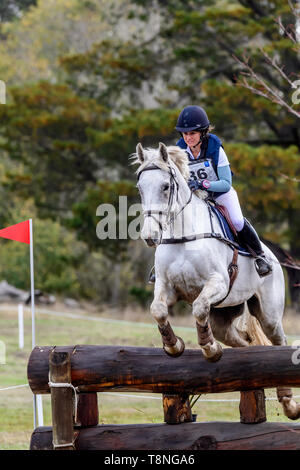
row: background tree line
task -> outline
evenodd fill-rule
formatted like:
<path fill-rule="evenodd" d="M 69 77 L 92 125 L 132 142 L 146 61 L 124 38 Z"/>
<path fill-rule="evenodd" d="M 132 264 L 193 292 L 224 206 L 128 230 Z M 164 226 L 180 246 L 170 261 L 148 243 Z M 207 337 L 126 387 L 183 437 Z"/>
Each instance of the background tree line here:
<path fill-rule="evenodd" d="M 38 287 L 103 301 L 126 302 L 140 297 L 142 303 L 152 293 L 146 282 L 153 255 L 142 243 L 128 240 L 100 241 L 96 236 L 96 208 L 103 202 L 117 203 L 119 195 L 129 195 L 129 203 L 138 201 L 134 172 L 128 159 L 139 140 L 145 146 L 156 146 L 160 140 L 173 145 L 177 138 L 174 126 L 181 108 L 189 104 L 199 104 L 205 107 L 217 135 L 221 137 L 234 173 L 234 185 L 239 193 L 244 213 L 252 221 L 260 235 L 288 249 L 294 257 L 300 259 L 299 154 L 300 144 L 298 107 L 292 103 L 292 82 L 299 78 L 298 2 L 239 0 L 186 1 L 122 0 L 65 0 L 11 1 L 1 7 L 0 78 L 7 82 L 8 103 L 0 108 L 1 193 L 0 222 L 2 227 L 26 215 L 34 214 L 40 225 L 41 240 L 38 258 L 43 266 Z M 9 261 L 0 267 L 0 274 L 20 288 L 29 283 L 17 254 L 12 248 Z M 291 109 L 265 95 L 262 83 L 277 91 Z M 10 249 L 6 242 L 0 249 L 3 260 Z M 51 246 L 52 256 L 43 256 Z"/>

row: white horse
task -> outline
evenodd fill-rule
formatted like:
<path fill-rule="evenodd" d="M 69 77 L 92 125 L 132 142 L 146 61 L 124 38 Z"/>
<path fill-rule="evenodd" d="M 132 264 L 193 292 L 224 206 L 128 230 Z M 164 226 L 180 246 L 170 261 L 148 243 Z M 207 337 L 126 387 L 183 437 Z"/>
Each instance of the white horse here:
<path fill-rule="evenodd" d="M 213 222 L 214 231 L 221 233 L 219 222 L 209 211 L 205 199 L 208 194 L 204 191 L 191 192 L 187 183 L 190 175 L 187 156 L 184 150 L 174 146 L 167 147 L 160 142 L 159 149 L 144 149 L 138 143 L 133 163 L 137 163 L 138 187 L 141 196 L 144 218 L 141 237 L 149 246 L 156 246 L 155 261 L 155 272 L 156 278 L 153 301 L 151 305 L 151 313 L 158 324 L 165 352 L 175 358 L 184 352 L 184 341 L 175 335 L 168 320 L 168 310 L 179 300 L 184 300 L 191 304 L 196 323 L 199 344 L 206 359 L 210 361 L 218 361 L 222 355 L 222 348 L 216 339 L 226 345 L 233 347 L 244 347 L 254 343 L 254 337 L 259 338 L 259 324 L 264 333 L 273 345 L 287 345 L 282 323 L 284 308 L 285 289 L 283 273 L 280 265 L 273 253 L 264 245 L 264 252 L 273 266 L 273 271 L 267 276 L 262 278 L 257 274 L 253 257 L 239 256 L 238 262 L 239 272 L 230 290 L 228 268 L 232 258 L 233 251 L 229 246 L 211 235 Z M 287 417 L 297 420 L 300 416 L 300 406 L 293 400 L 291 389 L 277 387 L 277 395 Z M 236 327 L 235 319 L 243 314 L 246 302 L 250 313 L 246 332 Z"/>

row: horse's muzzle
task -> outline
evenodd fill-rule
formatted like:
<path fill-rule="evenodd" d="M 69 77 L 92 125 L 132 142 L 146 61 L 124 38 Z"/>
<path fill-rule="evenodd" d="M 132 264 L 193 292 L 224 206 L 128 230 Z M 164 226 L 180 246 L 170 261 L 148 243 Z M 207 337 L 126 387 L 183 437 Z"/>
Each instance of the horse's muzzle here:
<path fill-rule="evenodd" d="M 157 246 L 159 243 L 159 239 L 148 238 L 144 240 L 149 247 Z"/>

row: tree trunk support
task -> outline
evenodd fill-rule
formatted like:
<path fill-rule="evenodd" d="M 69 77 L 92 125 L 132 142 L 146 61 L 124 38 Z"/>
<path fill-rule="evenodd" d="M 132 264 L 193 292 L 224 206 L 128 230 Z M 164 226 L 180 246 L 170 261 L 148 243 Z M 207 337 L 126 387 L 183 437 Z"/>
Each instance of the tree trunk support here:
<path fill-rule="evenodd" d="M 182 394 L 163 394 L 164 422 L 168 424 L 178 424 L 186 422 L 192 422 L 192 416 L 189 399 L 189 395 L 184 393 Z"/>
<path fill-rule="evenodd" d="M 97 392 L 92 392 L 90 393 L 78 393 L 78 399 L 77 410 L 75 426 L 76 428 L 81 427 L 86 427 L 98 425 L 99 419 L 98 405 L 97 398 Z"/>
<path fill-rule="evenodd" d="M 263 389 L 259 389 L 255 390 L 244 391 L 240 392 L 240 404 L 239 408 L 240 412 L 240 423 L 250 424 L 261 423 L 266 421 L 265 393 Z"/>

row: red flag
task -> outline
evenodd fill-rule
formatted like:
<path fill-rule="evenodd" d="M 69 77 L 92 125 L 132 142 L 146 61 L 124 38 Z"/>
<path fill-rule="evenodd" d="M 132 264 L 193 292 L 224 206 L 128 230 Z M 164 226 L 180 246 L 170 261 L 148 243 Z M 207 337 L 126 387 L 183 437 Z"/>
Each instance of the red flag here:
<path fill-rule="evenodd" d="M 23 243 L 30 244 L 30 227 L 29 220 L 22 222 L 8 227 L 0 230 L 0 237 L 12 240 L 18 241 Z"/>

